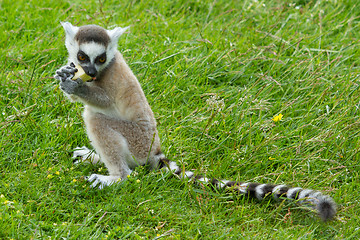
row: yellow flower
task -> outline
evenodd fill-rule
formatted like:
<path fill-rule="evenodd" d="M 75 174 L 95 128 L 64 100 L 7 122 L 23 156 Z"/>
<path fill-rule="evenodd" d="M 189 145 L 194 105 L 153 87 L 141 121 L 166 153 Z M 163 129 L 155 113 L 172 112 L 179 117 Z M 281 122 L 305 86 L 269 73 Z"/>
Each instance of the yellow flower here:
<path fill-rule="evenodd" d="M 280 121 L 282 119 L 283 115 L 281 113 L 277 115 L 272 118 L 273 121 L 276 122 Z"/>
<path fill-rule="evenodd" d="M 56 171 L 55 174 L 58 175 L 61 173 L 58 171 Z"/>
<path fill-rule="evenodd" d="M 13 203 L 14 205 L 14 202 L 7 200 L 6 200 L 2 203 L 5 205 L 9 205 L 10 207 Z"/>
<path fill-rule="evenodd" d="M 72 182 L 74 182 L 74 183 L 78 181 L 75 179 L 73 179 Z"/>
<path fill-rule="evenodd" d="M 140 183 L 140 180 L 138 179 L 135 181 L 138 183 Z"/>
<path fill-rule="evenodd" d="M 47 177 L 48 179 L 52 179 L 53 177 L 53 175 L 52 174 L 48 174 Z"/>
<path fill-rule="evenodd" d="M 275 160 L 275 158 L 271 157 L 267 158 L 270 160 Z"/>

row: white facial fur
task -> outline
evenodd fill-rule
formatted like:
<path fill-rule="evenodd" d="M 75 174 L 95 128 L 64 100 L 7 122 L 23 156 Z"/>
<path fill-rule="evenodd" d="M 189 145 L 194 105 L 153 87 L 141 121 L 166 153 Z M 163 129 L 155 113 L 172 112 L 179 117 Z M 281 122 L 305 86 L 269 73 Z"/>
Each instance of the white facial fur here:
<path fill-rule="evenodd" d="M 104 46 L 100 44 L 98 44 L 94 42 L 89 42 L 91 43 L 85 43 L 80 45 L 80 50 L 81 50 L 88 55 L 91 61 L 91 63 L 94 63 L 95 58 L 100 55 L 104 53 L 106 50 Z"/>
<path fill-rule="evenodd" d="M 89 42 L 91 43 L 85 43 L 80 45 L 79 50 L 82 50 L 90 59 L 90 63 L 93 64 L 94 64 L 95 60 L 99 55 L 103 54 L 106 50 L 105 46 L 94 42 Z M 113 57 L 109 56 L 109 54 L 107 51 L 107 59 L 105 63 L 99 66 L 95 65 L 97 71 L 101 71 L 108 63 Z M 77 63 L 77 58 L 76 61 Z"/>

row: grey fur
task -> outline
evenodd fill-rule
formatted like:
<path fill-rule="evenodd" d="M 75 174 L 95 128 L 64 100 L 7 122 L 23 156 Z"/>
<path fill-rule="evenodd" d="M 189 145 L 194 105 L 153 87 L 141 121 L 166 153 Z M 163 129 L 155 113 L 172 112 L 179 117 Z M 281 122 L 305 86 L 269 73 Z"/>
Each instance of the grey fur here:
<path fill-rule="evenodd" d="M 92 42 L 97 42 L 95 43 L 103 44 L 106 48 L 110 42 L 110 38 L 105 29 L 102 28 L 96 25 L 87 25 L 79 28 L 79 29 L 75 36 L 75 40 L 80 44 Z"/>

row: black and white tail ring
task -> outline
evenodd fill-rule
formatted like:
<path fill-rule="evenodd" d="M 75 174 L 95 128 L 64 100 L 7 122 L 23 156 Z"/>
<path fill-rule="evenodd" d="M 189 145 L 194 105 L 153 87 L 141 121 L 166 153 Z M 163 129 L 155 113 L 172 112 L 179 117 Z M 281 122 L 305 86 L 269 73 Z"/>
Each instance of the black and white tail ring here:
<path fill-rule="evenodd" d="M 210 179 L 199 175 L 195 175 L 193 171 L 183 171 L 176 163 L 165 158 L 160 158 L 160 167 L 172 172 L 181 178 L 185 178 L 192 179 L 196 182 L 206 184 L 210 184 L 219 189 L 229 190 L 245 196 L 255 198 L 259 200 L 262 200 L 268 197 L 271 197 L 276 200 L 285 199 L 294 200 L 301 205 L 306 206 L 312 209 L 316 210 L 322 220 L 325 221 L 331 220 L 336 214 L 336 204 L 332 198 L 317 191 L 309 189 L 305 189 L 298 187 L 290 187 L 283 185 L 264 184 L 248 182 L 239 182 L 224 180 Z"/>

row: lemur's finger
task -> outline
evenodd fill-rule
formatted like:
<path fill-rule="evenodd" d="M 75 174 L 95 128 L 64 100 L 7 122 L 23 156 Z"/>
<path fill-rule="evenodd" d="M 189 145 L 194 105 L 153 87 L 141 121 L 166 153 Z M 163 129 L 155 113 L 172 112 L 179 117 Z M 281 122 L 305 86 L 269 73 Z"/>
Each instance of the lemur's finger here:
<path fill-rule="evenodd" d="M 68 74 L 74 74 L 76 72 L 76 68 L 74 68 L 70 66 L 66 66 L 61 70 L 64 72 Z"/>
<path fill-rule="evenodd" d="M 64 68 L 61 69 L 56 71 L 56 73 L 55 78 L 63 82 L 67 80 L 65 79 L 71 79 L 71 78 L 73 74 L 67 73 L 69 72 L 64 71 Z"/>
<path fill-rule="evenodd" d="M 60 80 L 61 80 L 61 78 L 57 73 L 54 77 L 55 79 Z"/>
<path fill-rule="evenodd" d="M 65 77 L 64 73 L 62 71 L 58 70 L 56 72 L 56 76 L 60 78 L 61 78 Z"/>

